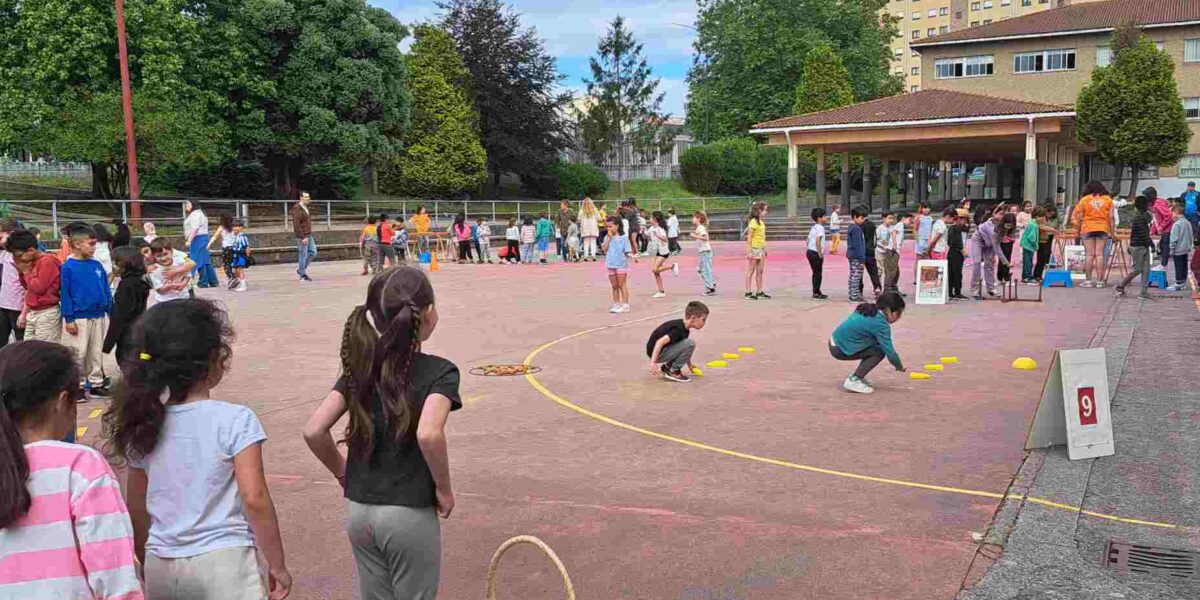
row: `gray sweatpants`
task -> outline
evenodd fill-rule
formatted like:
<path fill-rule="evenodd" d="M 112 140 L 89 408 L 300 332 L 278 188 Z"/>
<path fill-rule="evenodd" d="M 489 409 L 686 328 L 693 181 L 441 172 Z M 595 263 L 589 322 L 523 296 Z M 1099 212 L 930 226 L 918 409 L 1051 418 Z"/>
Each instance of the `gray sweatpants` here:
<path fill-rule="evenodd" d="M 1139 297 L 1148 297 L 1148 282 L 1150 263 L 1150 248 L 1136 246 L 1129 249 L 1132 259 L 1133 264 L 1131 269 L 1125 278 L 1117 287 L 1123 288 L 1130 284 L 1135 277 L 1141 274 L 1141 288 Z"/>
<path fill-rule="evenodd" d="M 349 501 L 349 521 L 347 530 L 357 565 L 362 600 L 435 600 L 438 592 L 442 554 L 442 541 L 438 517 L 433 507 L 423 508 L 361 504 Z"/>
<path fill-rule="evenodd" d="M 662 348 L 659 355 L 659 362 L 668 365 L 668 369 L 672 371 L 682 371 L 687 368 L 695 349 L 695 345 L 694 341 L 688 338 Z"/>

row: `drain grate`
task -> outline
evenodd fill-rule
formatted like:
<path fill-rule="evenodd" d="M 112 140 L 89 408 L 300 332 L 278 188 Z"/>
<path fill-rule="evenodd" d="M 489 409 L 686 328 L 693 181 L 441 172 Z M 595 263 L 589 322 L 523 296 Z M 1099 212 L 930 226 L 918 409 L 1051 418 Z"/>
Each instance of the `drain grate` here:
<path fill-rule="evenodd" d="M 1135 573 L 1183 579 L 1200 579 L 1200 553 L 1190 551 L 1162 548 L 1110 541 L 1105 551 L 1105 566 L 1122 573 Z"/>

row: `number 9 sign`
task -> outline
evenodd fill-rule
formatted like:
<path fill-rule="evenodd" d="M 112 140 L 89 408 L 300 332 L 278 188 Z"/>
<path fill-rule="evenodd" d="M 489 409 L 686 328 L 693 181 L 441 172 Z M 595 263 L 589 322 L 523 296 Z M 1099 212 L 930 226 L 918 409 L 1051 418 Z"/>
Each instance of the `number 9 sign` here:
<path fill-rule="evenodd" d="M 1094 387 L 1082 387 L 1077 389 L 1078 408 L 1079 420 L 1081 426 L 1096 425 L 1098 422 L 1096 400 Z"/>

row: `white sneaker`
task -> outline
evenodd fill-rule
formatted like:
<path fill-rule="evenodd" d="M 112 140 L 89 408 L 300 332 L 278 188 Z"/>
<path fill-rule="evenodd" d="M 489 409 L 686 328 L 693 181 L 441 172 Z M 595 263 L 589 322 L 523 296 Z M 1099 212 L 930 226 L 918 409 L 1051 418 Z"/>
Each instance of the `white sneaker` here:
<path fill-rule="evenodd" d="M 622 305 L 618 303 L 611 306 L 608 312 L 615 314 L 618 313 L 622 312 L 620 309 Z"/>
<path fill-rule="evenodd" d="M 630 305 L 628 304 L 620 304 L 619 307 L 618 312 L 621 313 L 625 313 L 630 311 Z"/>
<path fill-rule="evenodd" d="M 248 290 L 248 286 L 245 280 L 241 280 L 238 284 L 234 289 L 234 291 L 239 292 L 244 292 Z"/>
<path fill-rule="evenodd" d="M 675 262 L 672 266 L 672 271 L 673 275 L 677 277 L 679 275 L 680 269 L 679 264 Z"/>
<path fill-rule="evenodd" d="M 666 293 L 662 291 L 656 291 L 651 297 L 655 299 L 662 298 L 666 297 Z"/>
<path fill-rule="evenodd" d="M 851 392 L 865 394 L 873 393 L 874 389 L 861 380 L 852 375 L 844 381 L 843 386 L 844 389 Z"/>

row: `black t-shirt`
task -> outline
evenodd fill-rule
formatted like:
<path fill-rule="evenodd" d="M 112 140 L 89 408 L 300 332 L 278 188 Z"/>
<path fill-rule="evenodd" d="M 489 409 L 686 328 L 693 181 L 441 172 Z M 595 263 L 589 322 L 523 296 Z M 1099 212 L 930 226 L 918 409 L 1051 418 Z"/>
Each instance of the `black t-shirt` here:
<path fill-rule="evenodd" d="M 876 245 L 876 225 L 868 219 L 865 219 L 861 226 L 860 226 L 863 231 L 867 257 L 872 259 L 874 256 L 874 249 Z"/>
<path fill-rule="evenodd" d="M 676 319 L 664 323 L 654 330 L 647 343 L 646 349 L 648 357 L 653 357 L 655 343 L 665 335 L 670 336 L 670 340 L 667 346 L 676 343 L 689 337 L 689 331 L 682 319 Z"/>
<path fill-rule="evenodd" d="M 412 398 L 415 409 L 412 418 L 412 430 L 397 439 L 392 425 L 384 419 L 378 392 L 373 393 L 371 409 L 374 420 L 374 447 L 366 459 L 347 458 L 345 498 L 362 504 L 428 507 L 435 505 L 435 485 L 430 471 L 413 433 L 426 399 L 431 394 L 442 394 L 451 400 L 451 410 L 458 410 L 462 406 L 459 394 L 460 372 L 452 362 L 438 356 L 419 354 L 413 360 Z M 345 396 L 349 393 L 347 378 L 342 376 L 333 388 Z"/>

